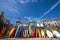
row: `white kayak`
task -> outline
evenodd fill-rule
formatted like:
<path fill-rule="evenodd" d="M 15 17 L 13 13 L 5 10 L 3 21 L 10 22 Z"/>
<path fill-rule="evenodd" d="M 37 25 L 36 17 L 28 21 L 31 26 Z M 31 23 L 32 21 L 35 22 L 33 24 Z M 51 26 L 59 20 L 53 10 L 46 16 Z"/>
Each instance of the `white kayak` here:
<path fill-rule="evenodd" d="M 46 30 L 47 35 L 49 38 L 53 38 L 53 34 L 50 32 L 52 31 Z"/>
<path fill-rule="evenodd" d="M 60 37 L 60 33 L 55 30 L 52 30 L 53 35 L 56 35 L 57 38 Z"/>
<path fill-rule="evenodd" d="M 45 38 L 44 32 L 41 28 L 41 34 L 42 38 Z"/>

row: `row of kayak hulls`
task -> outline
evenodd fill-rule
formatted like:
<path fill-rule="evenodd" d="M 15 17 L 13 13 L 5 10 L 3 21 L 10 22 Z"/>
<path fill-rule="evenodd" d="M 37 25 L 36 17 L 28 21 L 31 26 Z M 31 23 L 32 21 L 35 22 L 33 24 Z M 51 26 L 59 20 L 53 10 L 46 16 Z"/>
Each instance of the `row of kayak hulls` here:
<path fill-rule="evenodd" d="M 41 30 L 36 28 L 36 30 L 34 29 L 29 30 L 22 28 L 24 27 L 20 28 L 19 25 L 16 30 L 16 28 L 12 28 L 9 34 L 9 37 L 13 38 L 13 37 L 17 38 L 21 37 L 19 38 L 26 38 L 31 37 L 32 38 L 36 37 L 37 39 L 37 37 L 42 38 L 46 38 L 46 36 L 50 38 L 56 38 L 60 37 L 60 32 L 59 34 L 56 30 L 48 31 L 50 30 L 45 30 L 41 29 Z"/>

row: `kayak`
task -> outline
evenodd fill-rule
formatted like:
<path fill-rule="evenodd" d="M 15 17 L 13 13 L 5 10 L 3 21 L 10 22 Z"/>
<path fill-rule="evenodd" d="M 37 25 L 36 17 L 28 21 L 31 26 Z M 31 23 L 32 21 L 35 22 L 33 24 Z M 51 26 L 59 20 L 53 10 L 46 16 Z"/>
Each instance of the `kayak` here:
<path fill-rule="evenodd" d="M 25 29 L 23 28 L 25 27 L 21 27 L 20 30 L 19 34 L 18 32 L 19 35 L 18 35 L 21 39 L 23 37 L 23 33 Z"/>
<path fill-rule="evenodd" d="M 6 31 L 6 27 L 3 26 L 1 31 L 0 34 L 0 38 Z"/>
<path fill-rule="evenodd" d="M 32 29 L 31 38 L 34 38 L 35 36 L 35 31 L 36 30 Z"/>
<path fill-rule="evenodd" d="M 28 31 L 29 31 L 29 35 L 31 38 L 31 34 L 32 30 L 30 25 Z"/>
<path fill-rule="evenodd" d="M 9 34 L 9 37 L 12 38 L 14 37 L 16 30 L 15 26 L 14 28 L 12 28 Z"/>
<path fill-rule="evenodd" d="M 41 28 L 41 34 L 42 38 L 45 38 L 44 32 Z"/>
<path fill-rule="evenodd" d="M 46 30 L 47 35 L 49 38 L 53 38 L 53 34 L 48 30 Z"/>
<path fill-rule="evenodd" d="M 52 30 L 52 33 L 55 39 L 56 38 L 58 37 L 56 36 L 54 30 Z"/>
<path fill-rule="evenodd" d="M 18 33 L 20 29 L 20 25 L 19 24 L 16 30 L 15 37 L 17 38 L 18 37 Z"/>
<path fill-rule="evenodd" d="M 25 29 L 23 33 L 23 37 L 26 38 L 28 37 L 28 30 Z"/>
<path fill-rule="evenodd" d="M 44 28 L 44 33 L 45 39 L 47 37 L 46 30 Z"/>
<path fill-rule="evenodd" d="M 60 33 L 55 30 L 52 30 L 52 31 L 54 38 L 56 38 L 60 37 Z"/>
<path fill-rule="evenodd" d="M 36 37 L 37 37 L 41 38 L 41 33 L 39 29 L 36 29 Z"/>

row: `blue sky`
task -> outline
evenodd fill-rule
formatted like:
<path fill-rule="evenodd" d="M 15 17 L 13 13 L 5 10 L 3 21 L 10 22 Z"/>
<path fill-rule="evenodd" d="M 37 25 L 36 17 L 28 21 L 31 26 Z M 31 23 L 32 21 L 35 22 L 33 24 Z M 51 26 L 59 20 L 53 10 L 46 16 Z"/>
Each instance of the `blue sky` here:
<path fill-rule="evenodd" d="M 0 11 L 4 11 L 4 15 L 6 19 L 7 17 L 8 21 L 9 19 L 11 23 L 14 24 L 15 24 L 15 23 L 18 17 L 19 18 L 20 18 L 22 22 L 26 22 L 25 21 L 27 22 L 29 20 L 34 20 L 38 22 L 39 20 L 46 19 L 53 19 L 60 18 L 60 0 L 0 0 Z"/>

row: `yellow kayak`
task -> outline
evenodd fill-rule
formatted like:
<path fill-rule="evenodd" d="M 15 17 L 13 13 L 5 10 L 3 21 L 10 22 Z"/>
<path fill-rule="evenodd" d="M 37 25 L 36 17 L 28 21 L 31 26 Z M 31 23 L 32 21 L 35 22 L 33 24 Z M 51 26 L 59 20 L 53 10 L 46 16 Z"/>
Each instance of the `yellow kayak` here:
<path fill-rule="evenodd" d="M 60 33 L 58 31 L 54 30 L 52 30 L 53 35 L 55 38 L 59 38 L 60 37 Z"/>
<path fill-rule="evenodd" d="M 9 34 L 9 37 L 14 37 L 16 30 L 15 26 L 14 28 L 12 28 Z"/>
<path fill-rule="evenodd" d="M 39 29 L 36 29 L 36 37 L 37 37 L 41 38 L 41 33 Z"/>

